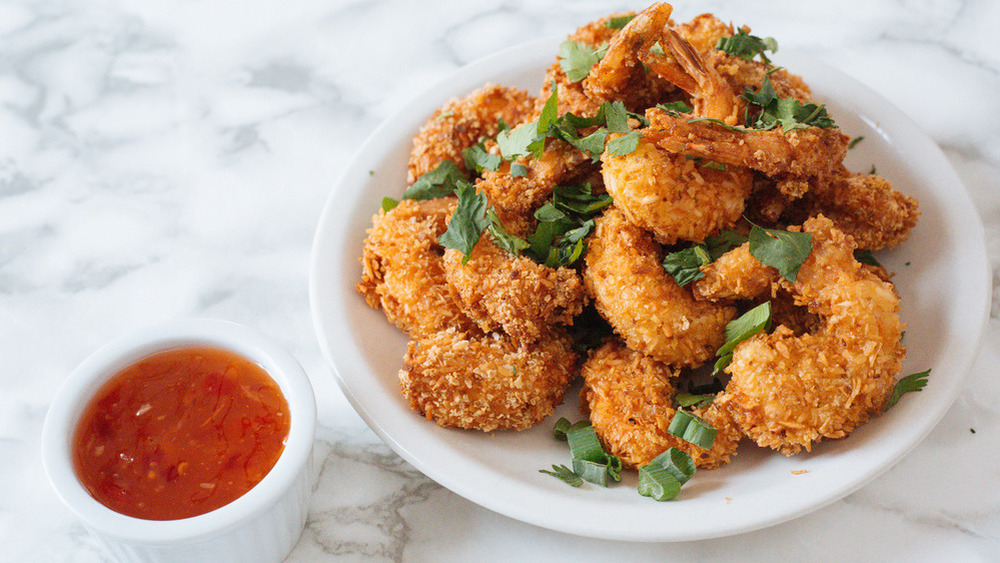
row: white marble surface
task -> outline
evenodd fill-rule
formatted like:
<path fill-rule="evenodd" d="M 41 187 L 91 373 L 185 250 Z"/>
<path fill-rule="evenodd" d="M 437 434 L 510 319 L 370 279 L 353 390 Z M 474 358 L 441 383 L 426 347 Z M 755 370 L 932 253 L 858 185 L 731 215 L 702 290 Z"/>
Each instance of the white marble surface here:
<path fill-rule="evenodd" d="M 319 397 L 318 481 L 308 525 L 290 561 L 369 560 L 633 559 L 978 560 L 1000 560 L 1000 301 L 996 288 L 983 348 L 959 398 L 934 432 L 900 463 L 855 494 L 798 520 L 730 538 L 676 544 L 630 544 L 571 537 L 498 516 L 457 496 L 423 476 L 384 445 L 349 407 L 320 354 L 310 319 L 307 286 L 311 236 L 331 185 L 358 145 L 395 106 L 464 64 L 501 48 L 541 36 L 564 35 L 588 20 L 613 11 L 645 7 L 621 2 L 496 1 L 194 0 L 2 0 L 0 9 L 0 561 L 102 561 L 107 558 L 57 499 L 43 475 L 38 442 L 48 403 L 68 372 L 91 351 L 117 335 L 159 320 L 210 315 L 246 324 L 278 339 L 304 363 Z M 991 0 L 887 0 L 727 2 L 675 2 L 679 20 L 709 11 L 779 40 L 782 48 L 804 51 L 858 78 L 917 120 L 940 146 L 969 190 L 985 226 L 994 285 L 1000 285 L 1000 85 L 1000 4 Z"/>

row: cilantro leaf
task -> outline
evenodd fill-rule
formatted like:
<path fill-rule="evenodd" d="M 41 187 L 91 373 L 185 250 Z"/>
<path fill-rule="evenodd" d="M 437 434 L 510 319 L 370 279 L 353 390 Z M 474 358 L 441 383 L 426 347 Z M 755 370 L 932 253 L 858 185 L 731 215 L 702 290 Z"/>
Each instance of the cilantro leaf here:
<path fill-rule="evenodd" d="M 765 77 L 759 90 L 754 92 L 747 88 L 742 96 L 751 104 L 760 108 L 760 112 L 756 120 L 751 123 L 748 113 L 746 126 L 759 130 L 770 130 L 780 125 L 783 133 L 796 129 L 809 127 L 830 128 L 836 127 L 834 120 L 828 115 L 824 105 L 819 105 L 812 103 L 803 104 L 792 97 L 779 98 L 777 95 L 770 80 L 770 73 Z"/>
<path fill-rule="evenodd" d="M 490 222 L 487 228 L 493 237 L 493 241 L 497 246 L 515 256 L 518 256 L 522 250 L 529 247 L 529 243 L 523 239 L 512 234 L 505 228 L 497 215 L 494 209 L 491 207 L 486 210 L 486 215 Z"/>
<path fill-rule="evenodd" d="M 477 193 L 473 184 L 466 182 L 460 182 L 456 193 L 458 200 L 458 204 L 454 213 L 448 223 L 448 228 L 446 232 L 439 236 L 438 241 L 444 247 L 460 251 L 463 255 L 462 264 L 466 264 L 473 248 L 478 241 L 483 231 L 492 224 L 486 213 L 488 205 L 485 193 Z"/>
<path fill-rule="evenodd" d="M 683 101 L 675 101 L 672 102 L 657 104 L 656 107 L 673 116 L 677 116 L 681 113 L 690 113 L 693 108 Z"/>
<path fill-rule="evenodd" d="M 682 287 L 692 282 L 702 278 L 705 274 L 699 269 L 713 261 L 703 245 L 695 245 L 680 251 L 669 253 L 663 259 L 662 266 L 675 280 L 678 285 Z"/>
<path fill-rule="evenodd" d="M 490 154 L 485 148 L 483 140 L 474 145 L 461 151 L 467 168 L 480 173 L 484 170 L 497 171 L 502 160 L 501 155 Z"/>
<path fill-rule="evenodd" d="M 620 16 L 616 16 L 612 17 L 604 24 L 606 28 L 613 29 L 617 29 L 619 30 L 625 27 L 630 21 L 636 17 L 634 14 L 632 15 Z"/>
<path fill-rule="evenodd" d="M 853 254 L 856 261 L 860 263 L 877 267 L 881 267 L 881 265 L 875 257 L 872 251 L 868 249 L 856 249 Z"/>
<path fill-rule="evenodd" d="M 590 217 L 613 202 L 610 194 L 604 193 L 594 195 L 589 182 L 581 185 L 569 186 L 556 186 L 553 191 L 553 203 L 556 208 L 580 215 Z"/>
<path fill-rule="evenodd" d="M 607 146 L 607 150 L 610 156 L 623 156 L 629 154 L 637 149 L 638 143 L 642 136 L 638 131 L 632 131 L 624 135 L 615 138 L 608 142 Z"/>
<path fill-rule="evenodd" d="M 420 176 L 403 194 L 403 199 L 425 200 L 448 196 L 453 194 L 459 183 L 466 180 L 465 176 L 455 163 L 449 160 L 442 160 L 436 167 Z"/>
<path fill-rule="evenodd" d="M 388 212 L 395 208 L 400 202 L 392 197 L 384 196 L 381 203 L 381 208 L 384 213 Z"/>
<path fill-rule="evenodd" d="M 793 232 L 776 229 L 764 229 L 754 224 L 748 237 L 750 254 L 763 264 L 776 268 L 783 277 L 789 281 L 795 282 L 799 269 L 812 251 L 812 233 Z"/>
<path fill-rule="evenodd" d="M 564 71 L 571 82 L 578 82 L 584 79 L 589 75 L 591 68 L 601 60 L 609 47 L 606 43 L 594 48 L 582 42 L 570 40 L 566 40 L 559 47 L 558 55 L 560 67 Z"/>
<path fill-rule="evenodd" d="M 503 131 L 497 134 L 496 139 L 502 158 L 509 161 L 524 156 L 533 156 L 540 153 L 540 148 L 544 148 L 544 136 L 541 140 L 541 145 L 539 147 L 538 122 L 528 122 L 519 125 L 513 129 Z"/>
<path fill-rule="evenodd" d="M 911 374 L 902 378 L 896 382 L 894 389 L 883 410 L 887 410 L 897 403 L 903 394 L 910 392 L 919 392 L 925 387 L 931 370 L 929 369 L 922 372 Z"/>
<path fill-rule="evenodd" d="M 772 37 L 762 38 L 749 34 L 745 29 L 739 29 L 734 36 L 720 38 L 717 42 L 715 48 L 742 59 L 749 61 L 758 56 L 766 64 L 770 64 L 770 59 L 764 54 L 766 50 L 775 53 L 778 49 L 777 43 Z"/>
<path fill-rule="evenodd" d="M 718 359 L 714 367 L 713 374 L 723 370 L 728 366 L 732 359 L 732 353 L 736 346 L 757 333 L 769 331 L 771 320 L 771 305 L 769 301 L 751 309 L 739 317 L 728 323 L 725 328 L 726 343 L 716 352 Z"/>

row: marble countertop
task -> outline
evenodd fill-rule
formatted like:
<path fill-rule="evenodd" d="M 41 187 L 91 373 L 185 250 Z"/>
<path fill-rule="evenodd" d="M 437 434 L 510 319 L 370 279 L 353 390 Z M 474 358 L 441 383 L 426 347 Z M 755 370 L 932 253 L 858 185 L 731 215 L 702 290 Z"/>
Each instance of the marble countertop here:
<path fill-rule="evenodd" d="M 307 283 L 311 238 L 332 184 L 357 147 L 396 106 L 466 63 L 508 46 L 539 37 L 566 35 L 582 23 L 611 12 L 645 7 L 621 2 L 328 0 L 3 0 L 0 4 L 0 398 L 0 561 L 104 561 L 107 557 L 56 497 L 44 476 L 38 442 L 48 403 L 66 376 L 90 352 L 116 336 L 160 320 L 208 316 L 243 323 L 276 338 L 304 364 L 318 395 L 317 481 L 308 525 L 289 560 L 499 560 L 503 559 L 770 560 L 782 555 L 808 560 L 994 560 L 1000 556 L 1000 301 L 996 287 L 982 349 L 956 402 L 933 432 L 897 465 L 848 497 L 793 521 L 733 537 L 685 543 L 633 544 L 574 537 L 521 523 L 479 507 L 428 479 L 385 446 L 349 406 L 321 355 L 310 318 Z M 994 286 L 1000 286 L 1000 39 L 1000 3 L 984 0 L 885 0 L 729 2 L 675 2 L 677 20 L 709 11 L 779 40 L 782 49 L 802 51 L 853 76 L 896 104 L 938 143 L 964 183 L 984 224 Z M 345 487 L 344 475 L 364 478 Z"/>

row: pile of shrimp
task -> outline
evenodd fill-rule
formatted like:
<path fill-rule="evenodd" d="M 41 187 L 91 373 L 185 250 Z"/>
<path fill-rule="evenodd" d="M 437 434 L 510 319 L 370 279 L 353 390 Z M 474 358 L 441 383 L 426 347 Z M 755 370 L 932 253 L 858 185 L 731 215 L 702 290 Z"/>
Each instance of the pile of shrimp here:
<path fill-rule="evenodd" d="M 411 338 L 399 375 L 401 392 L 414 411 L 442 426 L 486 431 L 529 428 L 552 414 L 571 387 L 578 384 L 581 407 L 608 452 L 619 456 L 626 467 L 640 467 L 671 446 L 688 452 L 698 467 L 713 468 L 727 463 L 744 440 L 791 456 L 824 439 L 843 438 L 884 408 L 905 355 L 897 292 L 884 268 L 858 263 L 855 252 L 889 249 L 903 242 L 917 222 L 917 203 L 877 175 L 852 173 L 843 164 L 851 139 L 836 127 L 750 129 L 743 126 L 748 110 L 745 92 L 757 92 L 767 79 L 778 97 L 811 102 L 811 88 L 799 77 L 764 60 L 739 58 L 715 46 L 740 30 L 708 13 L 677 24 L 669 4 L 657 3 L 639 13 L 613 14 L 582 26 L 567 38 L 604 54 L 583 79 L 571 80 L 557 56 L 537 94 L 493 83 L 441 105 L 415 135 L 408 171 L 409 184 L 449 159 L 488 201 L 508 231 L 526 237 L 538 222 L 533 213 L 551 197 L 555 186 L 587 184 L 614 199 L 595 221 L 583 258 L 569 266 L 550 267 L 502 248 L 487 230 L 467 255 L 438 242 L 458 204 L 453 196 L 421 201 L 404 199 L 393 209 L 376 213 L 364 243 L 359 294 Z M 548 138 L 540 155 L 522 157 L 479 172 L 466 165 L 461 152 L 479 143 L 495 155 L 497 131 L 537 120 L 555 89 L 559 115 L 595 116 L 605 102 L 620 102 L 631 114 L 629 126 L 640 134 L 634 151 L 622 154 L 603 153 L 597 161 L 561 139 Z M 812 250 L 792 282 L 755 258 L 744 243 L 701 268 L 702 278 L 681 287 L 661 264 L 665 254 L 729 230 L 746 234 L 752 225 L 812 234 Z M 667 432 L 677 407 L 675 395 L 714 362 L 731 320 L 764 301 L 772 302 L 772 328 L 737 344 L 712 399 L 692 411 L 719 431 L 709 450 L 687 442 Z M 666 109 L 669 102 L 684 102 L 689 112 Z"/>

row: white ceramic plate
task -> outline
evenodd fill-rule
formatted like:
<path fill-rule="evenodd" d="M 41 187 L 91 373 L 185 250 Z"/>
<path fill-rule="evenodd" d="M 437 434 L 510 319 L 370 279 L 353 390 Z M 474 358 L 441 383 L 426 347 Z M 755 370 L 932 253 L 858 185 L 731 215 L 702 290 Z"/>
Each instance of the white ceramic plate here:
<path fill-rule="evenodd" d="M 733 462 L 719 470 L 698 472 L 673 502 L 658 503 L 635 493 L 635 474 L 607 489 L 587 484 L 577 490 L 537 470 L 569 461 L 568 448 L 551 437 L 552 422 L 559 416 L 580 420 L 575 392 L 571 391 L 554 417 L 526 432 L 483 433 L 441 428 L 411 411 L 399 392 L 397 376 L 408 339 L 357 294 L 362 240 L 384 195 L 398 197 L 405 188 L 406 165 L 412 137 L 428 116 L 448 98 L 465 94 L 489 81 L 539 91 L 545 68 L 554 61 L 559 39 L 518 46 L 468 66 L 418 97 L 387 119 L 359 150 L 330 195 L 315 235 L 310 276 L 311 306 L 319 343 L 342 389 L 361 417 L 392 449 L 432 479 L 472 501 L 504 515 L 547 528 L 584 536 L 637 541 L 681 541 L 723 536 L 766 527 L 811 512 L 858 489 L 896 462 L 930 432 L 952 403 L 975 356 L 987 320 L 989 280 L 982 226 L 963 187 L 940 150 L 913 122 L 885 100 L 843 74 L 816 62 L 781 53 L 776 63 L 804 76 L 846 134 L 866 137 L 850 154 L 847 163 L 852 170 L 868 171 L 873 165 L 899 189 L 919 200 L 922 216 L 910 239 L 901 248 L 878 255 L 892 272 L 901 294 L 908 352 L 903 374 L 933 369 L 925 392 L 908 394 L 890 412 L 866 425 L 845 440 L 823 442 L 810 453 L 788 458 L 744 443 Z"/>

